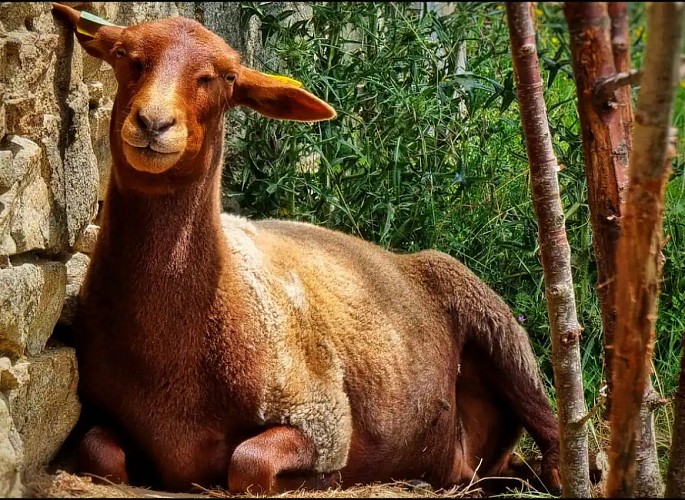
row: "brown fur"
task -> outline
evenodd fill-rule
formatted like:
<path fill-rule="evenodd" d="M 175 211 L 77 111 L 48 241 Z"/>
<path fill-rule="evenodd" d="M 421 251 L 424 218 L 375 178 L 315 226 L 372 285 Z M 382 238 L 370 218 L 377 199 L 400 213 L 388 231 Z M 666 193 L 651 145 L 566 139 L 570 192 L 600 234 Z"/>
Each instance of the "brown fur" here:
<path fill-rule="evenodd" d="M 119 84 L 111 126 L 113 173 L 104 207 L 101 231 L 81 293 L 75 341 L 79 363 L 86 435 L 80 450 L 81 469 L 123 481 L 133 480 L 133 460 L 143 461 L 153 473 L 141 480 L 180 490 L 195 484 L 228 486 L 231 491 L 280 491 L 303 482 L 310 487 L 421 478 L 438 487 L 480 476 L 504 473 L 509 454 L 524 426 L 544 453 L 543 475 L 549 487 L 558 488 L 558 434 L 527 336 L 500 297 L 455 259 L 434 250 L 399 256 L 356 238 L 308 224 L 267 220 L 254 223 L 219 213 L 223 113 L 231 106 L 245 105 L 273 118 L 313 121 L 335 117 L 331 107 L 304 90 L 241 66 L 237 55 L 225 42 L 194 21 L 177 17 L 126 28 L 103 27 L 92 37 L 76 34 L 86 51 L 113 64 Z M 74 27 L 80 13 L 55 3 L 55 10 Z M 202 75 L 235 75 L 203 82 Z"/>

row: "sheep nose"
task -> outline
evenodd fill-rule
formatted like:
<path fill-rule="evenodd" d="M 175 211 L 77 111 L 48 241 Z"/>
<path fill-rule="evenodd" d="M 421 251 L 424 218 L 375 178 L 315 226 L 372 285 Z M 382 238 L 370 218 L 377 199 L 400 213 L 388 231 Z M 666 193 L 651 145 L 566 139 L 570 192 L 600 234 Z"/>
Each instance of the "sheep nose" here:
<path fill-rule="evenodd" d="M 162 114 L 148 111 L 144 109 L 140 109 L 137 114 L 138 123 L 142 129 L 155 134 L 160 134 L 172 127 L 176 121 L 175 117 L 169 114 Z"/>

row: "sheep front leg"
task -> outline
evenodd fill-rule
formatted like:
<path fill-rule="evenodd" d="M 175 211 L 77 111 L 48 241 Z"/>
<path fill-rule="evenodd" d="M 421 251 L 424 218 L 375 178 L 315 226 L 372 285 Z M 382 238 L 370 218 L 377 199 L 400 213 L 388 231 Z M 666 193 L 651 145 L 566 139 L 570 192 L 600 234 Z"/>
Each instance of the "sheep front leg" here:
<path fill-rule="evenodd" d="M 94 474 L 96 480 L 100 477 L 116 483 L 128 483 L 129 479 L 126 467 L 126 455 L 119 437 L 113 430 L 106 426 L 94 425 L 83 437 L 78 448 L 77 463 L 79 472 Z"/>
<path fill-rule="evenodd" d="M 235 450 L 230 460 L 228 476 L 228 487 L 232 494 L 248 492 L 268 495 L 301 488 L 308 489 L 323 489 L 334 486 L 338 473 L 322 474 L 316 473 L 313 469 L 316 458 L 316 454 L 313 443 L 297 428 L 285 426 L 274 426 L 240 444 Z"/>

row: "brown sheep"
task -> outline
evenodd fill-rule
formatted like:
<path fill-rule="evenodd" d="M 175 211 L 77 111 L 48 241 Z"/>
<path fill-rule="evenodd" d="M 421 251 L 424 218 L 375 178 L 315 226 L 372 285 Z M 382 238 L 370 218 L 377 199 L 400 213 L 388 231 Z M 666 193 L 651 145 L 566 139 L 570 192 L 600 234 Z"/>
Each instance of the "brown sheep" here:
<path fill-rule="evenodd" d="M 74 339 L 80 370 L 79 390 L 88 427 L 78 447 L 80 470 L 124 482 L 143 482 L 178 491 L 193 484 L 227 486 L 231 492 L 256 491 L 272 493 L 302 485 L 313 488 L 397 479 L 423 479 L 437 488 L 503 472 L 523 427 L 530 433 L 543 452 L 542 477 L 549 487 L 558 489 L 558 427 L 545 393 L 527 335 L 500 297 L 453 257 L 433 250 L 400 256 L 348 235 L 304 223 L 269 220 L 254 222 L 221 213 L 220 198 L 224 113 L 233 106 L 247 106 L 271 118 L 314 122 L 336 117 L 334 109 L 295 83 L 248 69 L 229 45 L 195 21 L 179 17 L 124 28 L 90 21 L 70 7 L 54 3 L 54 11 L 71 26 L 86 52 L 112 65 L 118 82 L 111 123 L 112 175 L 104 205 L 99 239 L 81 292 Z"/>

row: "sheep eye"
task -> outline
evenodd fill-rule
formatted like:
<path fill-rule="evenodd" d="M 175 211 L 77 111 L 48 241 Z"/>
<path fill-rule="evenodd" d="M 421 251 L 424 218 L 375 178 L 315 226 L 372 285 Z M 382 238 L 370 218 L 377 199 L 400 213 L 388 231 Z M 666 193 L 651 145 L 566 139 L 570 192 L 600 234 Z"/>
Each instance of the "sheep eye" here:
<path fill-rule="evenodd" d="M 223 79 L 227 82 L 231 83 L 235 81 L 236 77 L 236 74 L 232 73 L 228 73 L 228 74 L 223 75 Z"/>
<path fill-rule="evenodd" d="M 198 79 L 201 84 L 207 84 L 211 82 L 215 77 L 212 75 L 203 75 L 198 78 Z"/>
<path fill-rule="evenodd" d="M 120 58 L 126 56 L 126 52 L 124 49 L 120 48 L 116 50 L 115 54 L 117 58 Z"/>

